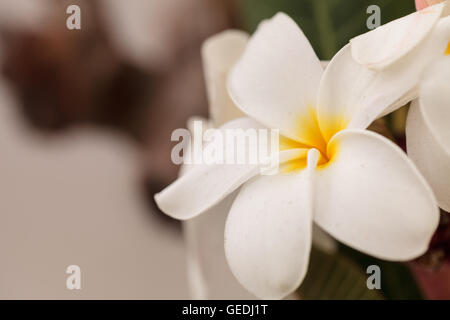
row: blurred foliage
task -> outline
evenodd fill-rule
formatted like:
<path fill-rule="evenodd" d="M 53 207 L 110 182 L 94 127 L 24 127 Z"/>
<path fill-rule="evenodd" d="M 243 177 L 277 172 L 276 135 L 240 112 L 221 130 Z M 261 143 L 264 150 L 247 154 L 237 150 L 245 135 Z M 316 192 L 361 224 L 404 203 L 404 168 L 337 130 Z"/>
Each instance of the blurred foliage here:
<path fill-rule="evenodd" d="M 337 300 L 345 299 L 348 300 L 380 300 L 384 298 L 380 290 L 368 290 L 366 283 L 368 275 L 361 269 L 359 265 L 344 255 L 336 254 L 328 254 L 320 250 L 313 247 L 311 251 L 309 270 L 299 290 L 299 294 L 302 299 Z"/>
<path fill-rule="evenodd" d="M 409 268 L 405 264 L 401 263 L 382 260 L 366 255 L 358 251 L 352 249 L 344 245 L 341 245 L 339 252 L 343 255 L 350 258 L 362 268 L 365 270 L 369 265 L 376 265 L 380 267 L 381 271 L 381 289 L 383 296 L 387 299 L 407 300 L 408 299 L 423 299 L 423 296 Z"/>
<path fill-rule="evenodd" d="M 313 247 L 311 251 L 309 268 L 306 276 L 298 292 L 302 299 L 327 300 L 379 300 L 386 299 L 407 300 L 411 299 L 415 300 L 424 298 L 411 272 L 407 266 L 401 263 L 392 262 L 381 260 L 364 254 L 341 244 L 339 250 L 335 253 L 327 253 Z M 367 267 L 371 265 L 375 265 L 380 267 L 381 273 L 381 290 L 370 290 L 367 286 L 367 280 L 370 275 L 366 273 Z"/>
<path fill-rule="evenodd" d="M 381 10 L 381 22 L 383 24 L 415 11 L 414 0 L 242 0 L 240 2 L 243 16 L 244 28 L 250 32 L 254 31 L 259 23 L 264 19 L 270 18 L 276 13 L 280 11 L 284 12 L 291 16 L 299 25 L 310 41 L 316 52 L 321 59 L 329 59 L 352 38 L 368 31 L 366 21 L 370 14 L 365 13 L 369 5 L 378 5 Z"/>
<path fill-rule="evenodd" d="M 429 269 L 437 272 L 443 267 L 445 263 L 450 263 L 450 214 L 447 212 L 441 209 L 441 216 L 438 228 L 432 238 L 428 252 L 415 261 L 421 265 Z"/>

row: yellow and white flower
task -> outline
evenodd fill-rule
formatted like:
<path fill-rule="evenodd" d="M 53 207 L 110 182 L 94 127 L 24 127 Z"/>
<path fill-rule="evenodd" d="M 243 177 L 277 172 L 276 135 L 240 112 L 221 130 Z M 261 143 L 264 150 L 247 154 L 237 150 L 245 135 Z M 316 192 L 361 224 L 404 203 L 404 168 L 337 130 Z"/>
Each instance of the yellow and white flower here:
<path fill-rule="evenodd" d="M 246 50 L 229 75 L 228 88 L 233 101 L 249 117 L 234 120 L 224 126 L 247 128 L 262 126 L 278 129 L 283 136 L 279 160 L 283 162 L 281 173 L 273 176 L 260 175 L 253 165 L 204 165 L 195 167 L 154 197 L 160 208 L 171 216 L 183 220 L 195 217 L 220 203 L 241 186 L 234 200 L 227 218 L 225 232 L 225 250 L 228 262 L 236 278 L 252 293 L 263 298 L 282 298 L 297 288 L 306 273 L 309 257 L 313 221 L 337 239 L 361 251 L 383 259 L 400 261 L 415 258 L 426 251 L 430 239 L 438 224 L 439 214 L 433 192 L 413 163 L 396 145 L 378 134 L 364 130 L 374 119 L 400 106 L 411 98 L 423 69 L 438 53 L 444 51 L 442 39 L 450 35 L 450 20 L 446 18 L 439 20 L 424 38 L 425 45 L 415 46 L 404 58 L 388 57 L 389 61 L 383 61 L 381 70 L 373 70 L 352 57 L 352 47 L 348 44 L 334 57 L 324 72 L 308 41 L 296 24 L 285 14 L 277 14 L 274 18 L 262 23 L 248 43 Z M 393 31 L 404 22 L 392 23 Z M 351 44 L 361 48 L 358 42 L 367 39 L 362 38 Z"/>

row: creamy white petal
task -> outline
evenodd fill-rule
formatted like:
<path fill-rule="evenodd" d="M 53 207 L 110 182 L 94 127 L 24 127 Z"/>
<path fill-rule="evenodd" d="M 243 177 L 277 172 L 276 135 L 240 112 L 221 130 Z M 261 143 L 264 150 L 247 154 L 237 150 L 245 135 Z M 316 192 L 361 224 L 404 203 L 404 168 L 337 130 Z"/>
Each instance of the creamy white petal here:
<path fill-rule="evenodd" d="M 193 116 L 188 119 L 186 125 L 187 130 L 189 130 L 191 137 L 191 138 L 194 142 L 196 139 L 196 135 L 200 133 L 201 135 L 201 132 L 196 132 L 195 128 L 195 124 L 201 122 L 202 127 L 205 131 L 206 130 L 214 128 L 213 122 L 209 119 L 199 116 Z M 197 167 L 198 165 L 199 164 L 191 163 L 183 163 L 180 168 L 177 176 L 181 176 L 185 174 L 193 168 Z M 186 146 L 186 153 L 188 154 L 193 152 L 191 143 Z"/>
<path fill-rule="evenodd" d="M 247 114 L 269 127 L 279 129 L 282 134 L 290 138 L 301 142 L 308 143 L 309 138 L 299 127 L 299 117 L 309 117 L 309 108 L 315 108 L 317 90 L 323 70 L 319 61 L 306 37 L 292 19 L 283 13 L 279 13 L 271 19 L 262 23 L 250 40 L 242 57 L 231 72 L 228 81 L 228 89 L 231 97 L 238 107 Z"/>
<path fill-rule="evenodd" d="M 161 210 L 168 215 L 174 218 L 184 220 L 197 216 L 219 202 L 236 189 L 243 183 L 258 173 L 258 165 L 225 165 L 213 164 L 211 165 L 197 165 L 189 170 L 186 174 L 179 178 L 174 182 L 159 193 L 155 195 L 156 202 Z"/>
<path fill-rule="evenodd" d="M 388 110 L 392 111 L 406 101 L 404 97 L 413 98 L 417 97 L 417 90 L 420 77 L 424 70 L 430 63 L 443 55 L 450 38 L 450 16 L 441 19 L 423 43 L 398 62 L 381 71 L 375 71 L 359 64 L 352 58 L 349 45 L 340 50 L 332 60 L 326 69 L 320 85 L 318 100 L 318 117 L 321 130 L 328 139 L 342 127 L 357 129 L 364 129 L 374 120 Z"/>
<path fill-rule="evenodd" d="M 330 62 L 330 60 L 321 60 L 320 63 L 321 61 L 321 65 L 324 70 L 325 70 L 328 65 Z"/>
<path fill-rule="evenodd" d="M 446 211 L 450 212 L 450 153 L 446 151 L 433 132 L 425 118 L 422 107 L 417 99 L 411 105 L 408 115 L 406 126 L 407 150 L 409 156 L 414 162 L 431 186 L 434 192 L 440 207 Z"/>
<path fill-rule="evenodd" d="M 253 163 L 244 158 L 245 162 L 242 164 L 222 164 L 218 163 L 208 164 L 197 164 L 191 165 L 184 175 L 180 177 L 174 182 L 159 193 L 155 195 L 155 200 L 159 208 L 168 215 L 174 218 L 184 220 L 194 217 L 210 208 L 222 200 L 228 195 L 239 187 L 243 183 L 259 173 L 270 174 L 266 172 L 272 168 L 268 163 L 261 163 L 261 161 Z M 229 122 L 221 127 L 224 137 L 226 134 L 224 130 L 229 129 L 264 129 L 266 128 L 254 120 L 249 118 L 240 118 Z M 278 158 L 279 164 L 294 159 L 303 154 L 304 149 L 289 149 L 272 155 Z M 249 144 L 251 139 L 245 139 L 245 145 L 237 146 L 243 150 L 249 150 Z M 224 154 L 229 150 L 225 147 Z M 271 163 L 276 165 L 275 160 Z"/>
<path fill-rule="evenodd" d="M 412 103 L 408 116 L 406 127 L 407 148 L 409 156 L 416 164 L 430 184 L 437 198 L 439 204 L 445 211 L 450 211 L 450 94 L 449 90 L 450 76 L 450 57 L 445 57 L 438 61 L 429 68 L 425 74 L 420 87 L 420 98 Z"/>
<path fill-rule="evenodd" d="M 187 271 L 191 298 L 196 299 L 255 299 L 236 279 L 232 273 L 226 261 L 224 249 L 224 238 L 223 233 L 225 226 L 225 221 L 232 204 L 238 191 L 236 190 L 216 205 L 202 214 L 189 220 L 183 221 L 183 232 L 186 248 Z M 212 121 L 199 117 L 193 117 L 188 120 L 187 127 L 190 131 L 192 135 L 195 134 L 194 125 L 194 121 L 202 121 L 204 128 L 212 128 Z M 196 165 L 183 165 L 180 170 L 180 176 L 186 173 L 191 169 L 196 167 Z"/>
<path fill-rule="evenodd" d="M 352 55 L 357 62 L 370 68 L 379 70 L 387 67 L 401 58 L 421 43 L 432 30 L 443 13 L 446 3 L 441 3 L 413 13 L 384 25 L 350 40 Z"/>
<path fill-rule="evenodd" d="M 227 77 L 230 70 L 241 56 L 245 49 L 248 41 L 249 35 L 243 31 L 233 30 L 228 30 L 211 37 L 206 40 L 202 47 L 202 56 L 209 106 L 209 114 L 216 127 L 231 120 L 244 116 L 241 110 L 237 108 L 230 98 L 227 91 L 226 84 Z"/>
<path fill-rule="evenodd" d="M 420 85 L 420 100 L 422 107 L 424 116 L 430 128 L 444 149 L 450 154 L 450 93 L 449 89 L 450 81 L 450 56 L 445 56 L 430 66 L 426 71 Z"/>
<path fill-rule="evenodd" d="M 207 164 L 197 163 L 188 166 L 188 170 L 174 182 L 158 193 L 154 197 L 159 208 L 165 213 L 174 218 L 183 220 L 191 218 L 205 211 L 223 199 L 243 183 L 258 173 L 258 164 L 231 164 L 227 165 L 223 164 Z M 257 122 L 249 118 L 240 118 L 229 122 L 221 127 L 222 132 L 227 129 L 234 129 L 265 128 Z M 195 152 L 190 148 L 186 148 L 190 151 Z M 212 143 L 219 142 L 214 140 Z"/>
<path fill-rule="evenodd" d="M 332 138 L 329 147 L 335 150 L 335 156 L 326 168 L 318 170 L 316 183 L 315 222 L 338 240 L 358 250 L 382 259 L 400 261 L 408 260 L 418 257 L 426 251 L 430 240 L 438 224 L 439 212 L 434 195 L 423 177 L 413 163 L 399 147 L 380 135 L 366 130 L 344 130 Z"/>
<path fill-rule="evenodd" d="M 314 148 L 308 155 L 308 168 L 298 173 L 256 177 L 243 185 L 233 204 L 226 222 L 225 235 L 225 253 L 232 272 L 245 288 L 257 296 L 266 299 L 277 299 L 285 297 L 299 286 L 305 275 L 307 270 L 311 245 L 312 213 L 313 209 L 313 174 L 318 158 L 318 152 Z"/>
<path fill-rule="evenodd" d="M 186 243 L 188 273 L 189 277 L 192 297 L 196 299 L 255 299 L 237 280 L 232 273 L 226 260 L 224 249 L 224 231 L 226 218 L 237 193 L 237 190 L 215 206 L 201 215 L 189 220 L 183 222 L 183 231 Z"/>

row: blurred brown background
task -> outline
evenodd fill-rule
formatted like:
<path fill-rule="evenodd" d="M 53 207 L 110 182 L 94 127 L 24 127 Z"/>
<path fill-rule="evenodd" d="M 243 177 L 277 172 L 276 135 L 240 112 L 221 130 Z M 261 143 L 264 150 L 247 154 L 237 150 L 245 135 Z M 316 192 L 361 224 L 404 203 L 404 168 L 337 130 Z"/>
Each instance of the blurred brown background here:
<path fill-rule="evenodd" d="M 2 153 L 0 170 L 0 298 L 188 298 L 184 249 L 179 224 L 160 214 L 153 204 L 153 195 L 176 178 L 178 168 L 170 162 L 170 135 L 174 129 L 184 127 L 188 118 L 194 115 L 207 116 L 208 112 L 200 52 L 201 44 L 208 37 L 227 28 L 238 28 L 252 32 L 260 21 L 281 10 L 290 14 L 304 30 L 320 58 L 329 59 L 352 37 L 366 31 L 366 6 L 375 3 L 381 7 L 383 24 L 415 10 L 413 0 L 130 0 L 0 0 L 0 146 Z M 450 253 L 450 221 L 444 219 L 429 253 L 411 266 L 429 298 L 450 297 L 450 282 L 448 260 Z M 65 289 L 65 268 L 71 264 L 80 265 L 82 272 L 82 291 Z M 81 30 L 68 30 L 66 7 L 75 3 L 81 7 Z M 402 143 L 404 136 L 393 137 Z"/>

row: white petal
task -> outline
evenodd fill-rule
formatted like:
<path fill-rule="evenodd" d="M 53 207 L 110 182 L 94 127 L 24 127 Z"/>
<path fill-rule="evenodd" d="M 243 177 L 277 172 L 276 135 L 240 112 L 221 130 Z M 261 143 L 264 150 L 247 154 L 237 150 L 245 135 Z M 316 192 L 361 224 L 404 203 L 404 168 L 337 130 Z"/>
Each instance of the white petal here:
<path fill-rule="evenodd" d="M 267 165 L 260 163 L 251 163 L 247 162 L 243 164 L 197 164 L 190 166 L 186 173 L 159 193 L 155 195 L 155 200 L 161 210 L 165 213 L 174 218 L 183 220 L 191 218 L 200 214 L 215 205 L 236 189 L 243 183 L 261 172 Z M 245 129 L 254 128 L 256 129 L 265 128 L 257 122 L 249 118 L 241 118 L 229 122 L 220 128 L 224 130 L 235 128 Z M 286 162 L 299 157 L 302 153 L 304 149 L 293 149 L 282 151 L 278 154 L 280 163 Z M 247 147 L 250 139 L 246 139 Z"/>
<path fill-rule="evenodd" d="M 230 98 L 226 88 L 226 80 L 229 72 L 241 55 L 246 47 L 249 36 L 244 32 L 236 30 L 228 30 L 211 37 L 204 42 L 202 49 L 202 55 L 209 106 L 209 114 L 215 125 L 217 127 L 231 120 L 244 116 L 241 110 L 237 108 Z"/>
<path fill-rule="evenodd" d="M 421 43 L 431 31 L 443 13 L 446 3 L 441 3 L 416 12 L 386 24 L 355 38 L 350 41 L 353 58 L 359 63 L 373 69 L 382 69 L 397 61 Z"/>
<path fill-rule="evenodd" d="M 195 124 L 201 122 L 203 130 L 206 130 L 214 128 L 214 126 L 211 120 L 200 116 L 193 116 L 188 119 L 186 125 L 187 130 L 189 130 L 191 137 L 192 141 L 196 141 L 197 137 L 196 136 L 197 134 L 201 134 L 204 132 L 196 132 L 195 128 Z M 179 171 L 178 176 L 182 176 L 192 169 L 198 166 L 198 164 L 192 163 L 183 163 L 180 168 Z M 190 154 L 188 153 L 194 152 L 190 149 L 192 149 L 192 144 L 188 144 L 186 147 L 186 153 Z"/>
<path fill-rule="evenodd" d="M 398 62 L 381 71 L 374 71 L 355 62 L 351 55 L 349 44 L 341 50 L 332 60 L 326 69 L 320 85 L 318 100 L 318 117 L 321 130 L 327 139 L 331 138 L 333 134 L 344 127 L 356 129 L 364 129 L 374 120 L 381 115 L 385 114 L 386 110 L 393 111 L 407 101 L 404 97 L 413 98 L 417 97 L 417 89 L 421 74 L 430 63 L 443 55 L 450 38 L 450 16 L 441 19 L 423 44 L 419 46 Z"/>
<path fill-rule="evenodd" d="M 236 279 L 232 273 L 226 261 L 224 249 L 224 238 L 223 234 L 226 218 L 237 193 L 237 191 L 235 191 L 210 209 L 198 216 L 183 222 L 183 231 L 186 247 L 187 269 L 191 298 L 196 299 L 255 299 Z M 194 127 L 194 121 L 203 121 L 203 128 L 212 128 L 212 121 L 199 117 L 193 117 L 188 120 L 187 127 L 190 131 L 192 135 L 196 134 Z M 197 166 L 193 164 L 191 165 L 182 165 L 180 172 L 180 176 L 187 173 L 191 169 Z"/>
<path fill-rule="evenodd" d="M 414 162 L 431 186 L 437 199 L 439 206 L 446 211 L 450 212 L 450 153 L 446 151 L 442 144 L 436 138 L 424 116 L 423 109 L 416 99 L 411 105 L 408 115 L 406 127 L 407 150 L 409 156 Z"/>
<path fill-rule="evenodd" d="M 360 130 L 344 130 L 336 135 L 330 142 L 330 148 L 336 149 L 336 155 L 326 168 L 319 170 L 316 183 L 315 222 L 338 240 L 361 251 L 382 259 L 400 261 L 412 259 L 426 252 L 430 240 L 438 224 L 439 213 L 433 193 L 425 180 L 409 158 L 403 153 L 401 149 L 385 138 L 373 132 Z"/>
<path fill-rule="evenodd" d="M 187 221 L 183 222 L 183 232 L 185 237 L 187 250 L 187 257 L 189 280 L 193 298 L 198 299 L 255 299 L 237 280 L 232 273 L 225 258 L 224 245 L 224 231 L 226 218 L 237 193 L 236 191 L 218 204 L 203 214 Z"/>
<path fill-rule="evenodd" d="M 434 64 L 427 71 L 421 84 L 420 91 L 420 98 L 412 103 L 408 116 L 406 128 L 407 148 L 408 154 L 422 172 L 434 191 L 440 206 L 446 211 L 450 211 L 450 100 L 450 93 L 447 86 L 450 82 L 450 57 L 446 57 Z"/>
<path fill-rule="evenodd" d="M 258 297 L 269 299 L 278 299 L 286 296 L 299 286 L 307 271 L 311 242 L 313 187 L 313 174 L 318 157 L 318 152 L 313 148 L 313 153 L 309 153 L 308 168 L 297 174 L 292 174 L 257 177 L 244 184 L 234 202 L 226 222 L 225 235 L 225 251 L 228 262 L 233 273 L 243 286 Z"/>
<path fill-rule="evenodd" d="M 328 65 L 330 62 L 330 60 L 321 60 L 321 65 L 324 70 L 325 70 Z"/>
<path fill-rule="evenodd" d="M 425 119 L 428 123 L 430 128 L 436 136 L 436 138 L 441 144 L 446 151 L 450 154 L 450 93 L 449 89 L 450 79 L 450 57 L 447 56 L 442 58 L 428 68 L 422 79 L 420 86 L 420 101 Z"/>
<path fill-rule="evenodd" d="M 290 138 L 301 142 L 308 143 L 308 137 L 299 129 L 298 118 L 309 116 L 308 110 L 315 107 L 317 90 L 323 70 L 319 61 L 306 37 L 292 19 L 284 14 L 278 13 L 272 19 L 262 23 L 251 39 L 241 59 L 231 72 L 228 81 L 228 89 L 232 98 L 238 107 L 247 114 L 269 127 L 279 129 L 282 134 Z"/>
<path fill-rule="evenodd" d="M 186 173 L 164 189 L 154 197 L 159 208 L 165 213 L 174 218 L 183 220 L 191 218 L 205 211 L 222 200 L 246 181 L 258 173 L 258 165 L 246 163 L 244 164 L 197 164 L 189 165 L 188 170 L 182 170 Z M 227 123 L 220 129 L 242 128 L 240 129 L 257 128 L 264 128 L 257 122 L 249 118 L 240 118 Z"/>

